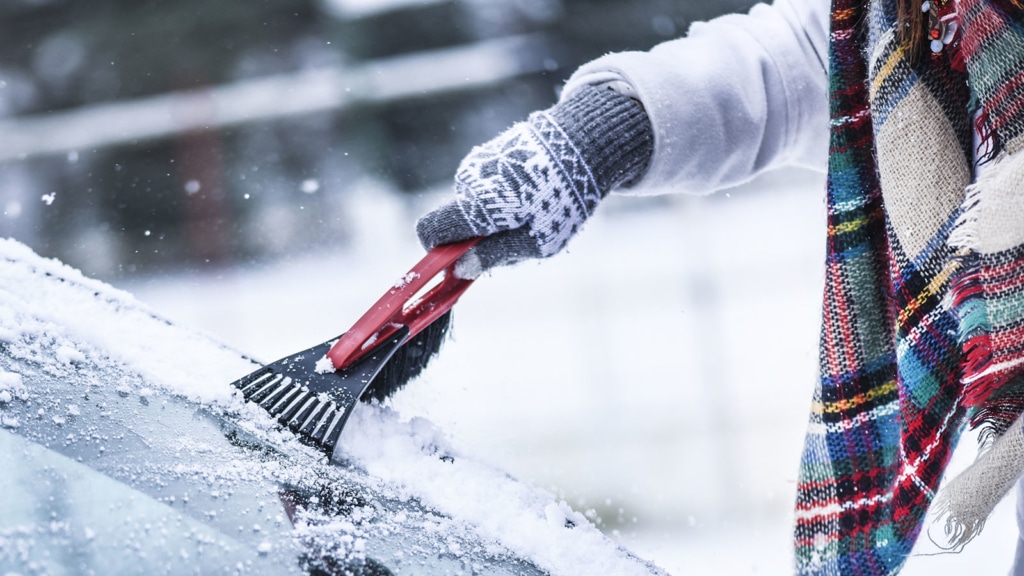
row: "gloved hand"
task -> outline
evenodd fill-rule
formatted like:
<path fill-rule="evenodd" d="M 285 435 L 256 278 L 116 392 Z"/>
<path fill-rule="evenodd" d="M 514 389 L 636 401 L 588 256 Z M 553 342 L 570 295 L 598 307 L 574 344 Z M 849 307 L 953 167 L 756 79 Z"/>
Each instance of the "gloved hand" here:
<path fill-rule="evenodd" d="M 496 266 L 512 264 L 525 259 L 548 257 L 562 250 L 612 187 L 639 179 L 653 151 L 653 136 L 649 121 L 641 106 L 633 99 L 606 88 L 588 87 L 548 110 L 535 113 L 486 144 L 474 148 L 457 169 L 454 199 L 422 217 L 417 224 L 417 234 L 425 248 L 478 236 L 485 236 L 456 266 L 456 275 L 471 279 Z"/>

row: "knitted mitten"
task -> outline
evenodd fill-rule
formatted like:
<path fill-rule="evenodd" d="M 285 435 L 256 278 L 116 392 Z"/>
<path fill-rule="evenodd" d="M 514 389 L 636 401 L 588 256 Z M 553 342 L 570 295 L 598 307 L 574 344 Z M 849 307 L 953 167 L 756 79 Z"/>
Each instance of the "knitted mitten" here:
<path fill-rule="evenodd" d="M 647 115 L 637 101 L 607 88 L 589 87 L 547 110 L 535 113 L 486 144 L 474 148 L 460 165 L 455 180 L 455 198 L 419 219 L 416 232 L 425 248 L 479 236 L 486 237 L 458 262 L 456 274 L 464 278 L 473 278 L 495 266 L 511 264 L 525 259 L 547 257 L 561 251 L 612 188 L 639 180 L 653 152 L 653 133 Z"/>

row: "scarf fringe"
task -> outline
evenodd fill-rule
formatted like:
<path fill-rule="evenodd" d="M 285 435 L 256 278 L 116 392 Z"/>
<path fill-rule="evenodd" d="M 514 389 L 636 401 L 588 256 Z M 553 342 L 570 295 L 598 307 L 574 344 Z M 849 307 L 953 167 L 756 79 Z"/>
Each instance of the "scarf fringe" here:
<path fill-rule="evenodd" d="M 981 533 L 992 510 L 1006 495 L 1024 472 L 1024 415 L 1015 420 L 1008 430 L 989 445 L 972 465 L 941 488 L 933 504 L 933 521 L 928 530 L 928 536 L 936 546 L 944 550 L 958 552 Z M 933 529 L 941 525 L 942 535 L 937 535 Z"/>
<path fill-rule="evenodd" d="M 967 187 L 960 211 L 948 239 L 948 245 L 956 251 L 955 261 L 959 269 L 951 281 L 945 304 L 957 317 L 959 324 L 958 338 L 962 353 L 961 360 L 964 406 L 970 409 L 978 408 L 1002 382 L 997 378 L 992 377 L 990 369 L 993 353 L 990 335 L 991 325 L 985 302 L 982 263 L 978 248 L 980 241 L 979 213 L 982 208 L 985 182 L 981 180 Z"/>
<path fill-rule="evenodd" d="M 963 385 L 963 406 L 974 411 L 971 422 L 972 429 L 991 422 L 999 434 L 1008 427 L 1024 409 L 1024 398 L 1016 401 L 1008 397 L 991 403 L 992 396 L 1006 385 L 1020 370 L 1021 362 L 999 363 L 994 360 L 993 327 L 987 304 L 989 295 L 985 291 L 984 263 L 981 252 L 981 211 L 986 207 L 985 198 L 987 191 L 1004 186 L 1007 175 L 1024 174 L 1024 149 L 1014 153 L 1004 149 L 997 158 L 985 163 L 979 178 L 965 190 L 958 216 L 946 242 L 955 252 L 953 259 L 958 268 L 952 278 L 943 305 L 955 315 L 959 323 L 958 341 L 961 348 L 961 381 Z"/>
<path fill-rule="evenodd" d="M 979 455 L 975 462 L 963 472 L 942 486 L 932 505 L 933 522 L 928 530 L 929 537 L 940 549 L 958 552 L 981 533 L 991 512 L 1024 473 L 1024 380 L 1014 381 L 1011 366 L 994 364 L 993 327 L 986 300 L 982 254 L 980 212 L 984 206 L 985 190 L 992 189 L 1004 171 L 1021 172 L 1024 168 L 1024 154 L 1003 154 L 987 164 L 976 182 L 965 189 L 965 196 L 947 243 L 955 252 L 954 261 L 958 266 L 943 304 L 954 313 L 959 323 L 958 341 L 961 347 L 961 374 L 963 405 L 971 411 L 971 427 L 981 427 Z M 935 527 L 941 527 L 941 534 L 936 533 Z"/>

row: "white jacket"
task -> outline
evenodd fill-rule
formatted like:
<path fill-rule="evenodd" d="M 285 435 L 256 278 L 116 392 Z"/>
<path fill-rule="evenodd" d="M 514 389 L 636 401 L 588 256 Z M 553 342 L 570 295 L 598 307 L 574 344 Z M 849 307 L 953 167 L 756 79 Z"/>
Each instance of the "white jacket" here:
<path fill-rule="evenodd" d="M 630 87 L 625 90 L 639 99 L 650 118 L 654 133 L 654 153 L 644 178 L 624 193 L 649 193 L 670 190 L 703 193 L 740 184 L 769 169 L 790 164 L 824 170 L 828 148 L 828 37 L 830 0 L 776 0 L 770 5 L 758 4 L 747 15 L 733 14 L 694 24 L 685 38 L 664 42 L 648 52 L 625 52 L 606 55 L 581 67 L 568 81 L 562 98 L 582 86 L 623 80 Z"/>

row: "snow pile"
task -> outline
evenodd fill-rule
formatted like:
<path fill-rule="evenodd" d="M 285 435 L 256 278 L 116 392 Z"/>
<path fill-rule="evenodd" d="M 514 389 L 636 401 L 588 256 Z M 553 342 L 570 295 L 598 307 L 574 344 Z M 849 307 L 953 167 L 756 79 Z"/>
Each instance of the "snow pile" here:
<path fill-rule="evenodd" d="M 229 382 L 253 370 L 253 364 L 238 353 L 201 335 L 177 327 L 157 316 L 129 294 L 88 278 L 60 263 L 39 257 L 13 240 L 0 240 L 0 344 L 15 357 L 28 359 L 55 375 L 66 374 L 83 361 L 120 364 L 143 379 L 111 383 L 121 395 L 153 396 L 155 388 L 252 417 L 263 428 L 270 419 L 252 404 L 243 406 Z M 419 502 L 438 513 L 435 528 L 453 556 L 459 557 L 473 535 L 494 545 L 495 555 L 509 550 L 553 574 L 649 574 L 661 572 L 634 557 L 603 535 L 583 516 L 545 492 L 516 481 L 498 469 L 480 464 L 456 452 L 437 428 L 421 417 L 404 423 L 395 411 L 375 405 L 360 405 L 354 412 L 342 438 L 341 455 L 352 469 L 364 469 L 382 482 L 382 489 Z M 191 470 L 187 453 L 205 450 L 199 446 L 181 446 L 185 451 L 170 474 L 204 474 L 225 480 L 255 471 L 246 465 L 234 470 L 232 462 L 224 462 L 215 469 Z M 0 371 L 0 416 L 8 397 L 31 394 L 18 374 Z M 317 533 L 342 527 L 300 522 L 298 538 L 317 539 Z M 361 554 L 364 545 L 355 535 L 341 543 L 344 554 Z M 256 473 L 288 476 L 268 461 Z M 68 405 L 69 414 L 79 409 Z"/>
<path fill-rule="evenodd" d="M 21 376 L 19 374 L 6 372 L 0 367 L 0 404 L 6 404 L 11 402 L 13 398 L 28 395 L 24 388 Z"/>
<path fill-rule="evenodd" d="M 24 401 L 28 399 L 28 393 L 23 384 L 21 376 L 15 373 L 7 372 L 0 368 L 0 428 L 17 428 L 20 424 L 19 420 L 2 412 L 4 408 L 16 399 Z"/>
<path fill-rule="evenodd" d="M 548 493 L 517 481 L 501 471 L 457 454 L 440 431 L 427 420 L 418 417 L 404 423 L 395 411 L 375 405 L 359 405 L 353 412 L 341 439 L 340 454 L 352 457 L 372 475 L 398 486 L 430 507 L 474 525 L 484 538 L 491 539 L 536 563 L 541 568 L 553 574 L 584 574 L 647 575 L 656 569 L 644 565 L 622 549 L 615 546 L 581 514 Z"/>
<path fill-rule="evenodd" d="M 32 359 L 44 364 L 73 365 L 87 358 L 105 358 L 129 366 L 151 383 L 199 402 L 231 406 L 236 403 L 229 383 L 252 370 L 253 366 L 236 352 L 205 337 L 177 328 L 159 317 L 129 294 L 83 276 L 80 272 L 56 261 L 40 258 L 24 245 L 8 239 L 0 239 L 0 340 L 17 356 Z M 39 281 L 43 275 L 57 281 Z"/>

